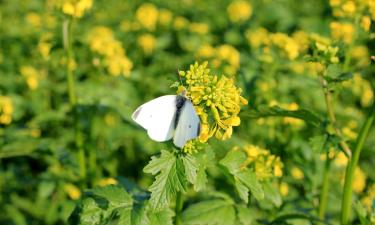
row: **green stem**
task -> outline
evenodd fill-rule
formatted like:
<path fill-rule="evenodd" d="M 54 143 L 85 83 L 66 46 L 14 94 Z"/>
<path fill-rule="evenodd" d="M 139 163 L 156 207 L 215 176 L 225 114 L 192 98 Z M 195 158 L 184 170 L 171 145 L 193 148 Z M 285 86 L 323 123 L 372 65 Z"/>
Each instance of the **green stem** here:
<path fill-rule="evenodd" d="M 72 63 L 73 59 L 72 42 L 72 20 L 66 19 L 63 23 L 63 43 L 65 51 L 66 57 L 66 66 L 67 86 L 69 98 L 69 102 L 73 111 L 74 120 L 75 140 L 75 144 L 78 149 L 77 157 L 79 165 L 81 179 L 84 180 L 86 176 L 86 169 L 85 154 L 83 146 L 83 135 L 80 130 L 79 125 L 79 117 L 77 109 L 77 100 L 75 92 L 75 80 L 71 63 Z"/>
<path fill-rule="evenodd" d="M 181 216 L 183 205 L 183 196 L 181 192 L 178 192 L 176 197 L 175 214 L 175 221 L 174 225 L 182 225 L 182 220 Z"/>
<path fill-rule="evenodd" d="M 350 217 L 352 202 L 352 196 L 353 180 L 355 169 L 357 166 L 361 151 L 375 117 L 375 101 L 373 106 L 364 123 L 361 128 L 360 132 L 357 138 L 353 154 L 353 157 L 349 161 L 347 165 L 345 177 L 344 188 L 342 199 L 341 222 L 342 225 L 348 225 L 350 222 Z"/>
<path fill-rule="evenodd" d="M 321 75 L 320 78 L 322 85 L 324 93 L 325 100 L 327 111 L 328 116 L 334 132 L 336 136 L 340 138 L 339 144 L 342 150 L 349 159 L 351 156 L 351 150 L 347 143 L 341 138 L 342 136 L 341 131 L 337 128 L 336 123 L 336 119 L 333 106 L 333 99 L 332 92 L 329 90 L 327 81 L 325 80 L 323 75 Z"/>
<path fill-rule="evenodd" d="M 324 221 L 325 213 L 327 205 L 329 189 L 330 169 L 331 160 L 329 158 L 329 152 L 327 151 L 326 155 L 326 159 L 324 168 L 323 177 L 322 187 L 320 195 L 319 207 L 318 212 L 318 217 L 323 221 Z"/>

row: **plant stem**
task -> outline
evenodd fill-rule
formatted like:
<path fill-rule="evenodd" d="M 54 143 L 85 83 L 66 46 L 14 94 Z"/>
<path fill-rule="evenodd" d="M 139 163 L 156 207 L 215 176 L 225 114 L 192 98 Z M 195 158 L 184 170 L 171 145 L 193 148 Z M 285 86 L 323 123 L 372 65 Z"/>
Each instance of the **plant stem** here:
<path fill-rule="evenodd" d="M 325 100 L 326 104 L 327 112 L 330 122 L 333 127 L 333 130 L 336 136 L 338 136 L 341 140 L 339 142 L 340 147 L 348 158 L 351 158 L 351 150 L 347 143 L 343 140 L 341 138 L 342 136 L 341 131 L 337 128 L 336 123 L 336 119 L 333 107 L 333 101 L 332 92 L 329 90 L 327 82 L 322 75 L 320 77 L 324 93 Z"/>
<path fill-rule="evenodd" d="M 326 208 L 327 206 L 328 197 L 329 189 L 330 168 L 331 161 L 329 158 L 329 153 L 328 150 L 326 154 L 326 158 L 323 175 L 322 189 L 321 189 L 319 205 L 318 214 L 319 219 L 324 220 Z"/>
<path fill-rule="evenodd" d="M 86 169 L 85 154 L 83 146 L 83 136 L 79 128 L 79 117 L 77 109 L 77 100 L 75 92 L 75 80 L 72 67 L 73 56 L 72 45 L 72 19 L 66 19 L 63 23 L 63 45 L 65 50 L 66 58 L 66 66 L 67 86 L 69 98 L 69 102 L 73 111 L 74 120 L 75 140 L 75 144 L 78 150 L 77 157 L 79 165 L 81 179 L 84 180 L 86 176 Z"/>
<path fill-rule="evenodd" d="M 352 202 L 352 188 L 354 173 L 357 166 L 361 151 L 375 117 L 375 101 L 373 106 L 364 123 L 361 128 L 360 132 L 357 138 L 354 151 L 353 156 L 349 161 L 347 165 L 345 177 L 344 188 L 342 200 L 341 219 L 341 225 L 348 225 L 350 222 L 350 217 Z"/>
<path fill-rule="evenodd" d="M 183 205 L 183 196 L 181 192 L 178 192 L 176 197 L 175 214 L 175 221 L 174 225 L 182 225 L 182 220 L 181 216 Z"/>

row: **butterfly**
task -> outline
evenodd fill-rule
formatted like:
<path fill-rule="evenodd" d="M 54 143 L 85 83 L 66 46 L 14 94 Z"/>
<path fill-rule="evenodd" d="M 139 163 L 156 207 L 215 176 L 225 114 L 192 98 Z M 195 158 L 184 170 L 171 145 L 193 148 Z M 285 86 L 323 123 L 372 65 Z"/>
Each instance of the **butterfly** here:
<path fill-rule="evenodd" d="M 180 148 L 184 146 L 186 142 L 199 136 L 200 132 L 200 120 L 191 101 L 183 95 L 166 95 L 154 99 L 138 107 L 132 115 L 132 119 L 141 126 L 146 129 L 149 137 L 153 140 L 159 142 L 167 141 L 173 138 L 174 145 Z"/>

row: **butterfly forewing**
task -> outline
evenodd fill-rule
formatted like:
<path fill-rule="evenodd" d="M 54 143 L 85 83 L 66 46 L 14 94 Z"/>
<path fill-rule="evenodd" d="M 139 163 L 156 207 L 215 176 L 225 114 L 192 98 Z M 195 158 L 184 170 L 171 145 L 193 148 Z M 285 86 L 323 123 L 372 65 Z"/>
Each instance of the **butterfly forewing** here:
<path fill-rule="evenodd" d="M 173 137 L 175 124 L 176 108 L 176 95 L 165 95 L 152 100 L 142 105 L 134 112 L 132 116 L 133 120 L 147 130 L 149 137 L 153 140 L 160 142 L 169 140 Z"/>
<path fill-rule="evenodd" d="M 199 136 L 200 128 L 200 120 L 197 114 L 191 101 L 187 99 L 181 109 L 176 128 L 173 140 L 173 143 L 178 147 L 182 148 L 185 144 L 186 142 Z"/>

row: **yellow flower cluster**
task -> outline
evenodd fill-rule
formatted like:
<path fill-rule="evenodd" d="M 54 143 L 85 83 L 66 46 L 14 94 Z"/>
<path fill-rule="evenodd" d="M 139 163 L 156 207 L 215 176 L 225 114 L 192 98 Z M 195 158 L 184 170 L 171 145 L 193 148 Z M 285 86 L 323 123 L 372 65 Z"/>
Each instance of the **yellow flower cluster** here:
<path fill-rule="evenodd" d="M 127 57 L 120 41 L 116 40 L 113 33 L 108 27 L 99 26 L 94 28 L 89 32 L 88 36 L 88 40 L 90 47 L 92 51 L 97 53 L 104 57 L 104 64 L 110 74 L 114 76 L 124 75 L 125 76 L 129 76 L 133 65 L 131 61 Z"/>
<path fill-rule="evenodd" d="M 355 28 L 354 28 L 353 24 L 345 22 L 331 22 L 330 25 L 331 35 L 333 39 L 338 41 L 342 41 L 347 44 L 349 44 L 353 41 L 353 37 Z"/>
<path fill-rule="evenodd" d="M 202 143 L 198 140 L 200 139 L 193 139 L 189 141 L 184 145 L 184 146 L 182 150 L 182 151 L 186 153 L 191 154 L 198 152 L 204 149 L 204 143 Z"/>
<path fill-rule="evenodd" d="M 373 204 L 375 201 L 375 184 L 371 184 L 373 185 L 369 186 L 366 192 L 365 197 L 362 198 L 361 201 L 364 206 L 365 206 L 367 210 L 372 211 L 373 205 Z"/>
<path fill-rule="evenodd" d="M 64 14 L 77 18 L 81 18 L 84 14 L 87 11 L 92 8 L 93 2 L 93 0 L 64 0 L 62 3 L 61 7 Z"/>
<path fill-rule="evenodd" d="M 158 19 L 159 12 L 157 8 L 153 4 L 149 3 L 144 3 L 146 4 L 142 4 L 137 10 L 136 13 L 136 17 L 137 21 L 141 24 L 141 26 L 150 31 L 154 31 L 156 27 Z"/>
<path fill-rule="evenodd" d="M 283 164 L 278 156 L 271 154 L 270 151 L 254 145 L 245 145 L 242 149 L 247 155 L 247 159 L 242 167 L 252 168 L 256 175 L 257 179 L 262 180 L 267 180 L 276 177 L 281 177 L 283 174 L 282 167 L 283 169 Z M 240 150 L 236 146 L 235 149 Z"/>
<path fill-rule="evenodd" d="M 366 16 L 366 13 L 367 14 L 372 17 L 373 20 L 375 20 L 375 2 L 372 0 L 362 0 L 358 1 L 352 0 L 330 0 L 330 6 L 332 7 L 334 16 L 344 18 L 353 18 L 356 16 Z"/>
<path fill-rule="evenodd" d="M 11 98 L 6 96 L 0 96 L 0 124 L 6 124 L 4 125 L 10 124 L 12 120 L 13 108 L 13 104 Z"/>
<path fill-rule="evenodd" d="M 297 34 L 291 37 L 286 34 L 282 33 L 271 33 L 263 28 L 259 28 L 255 30 L 247 30 L 245 34 L 247 40 L 249 44 L 253 49 L 258 49 L 256 48 L 262 47 L 263 55 L 261 59 L 266 62 L 272 62 L 273 60 L 271 52 L 271 49 L 274 49 L 280 55 L 290 60 L 293 60 L 297 58 L 303 50 L 307 49 L 307 38 L 305 34 L 300 32 Z"/>
<path fill-rule="evenodd" d="M 20 72 L 22 76 L 26 79 L 26 82 L 28 86 L 31 90 L 33 90 L 37 89 L 39 81 L 38 83 L 39 72 L 33 67 L 31 66 L 23 66 L 20 68 Z"/>
<path fill-rule="evenodd" d="M 229 78 L 223 75 L 222 76 L 212 75 L 207 67 L 207 61 L 200 65 L 196 62 L 194 65 L 190 65 L 189 71 L 179 71 L 179 75 L 183 83 L 183 89 L 186 90 L 186 96 L 191 99 L 201 120 L 201 131 L 199 139 L 202 142 L 206 142 L 210 137 L 214 136 L 218 139 L 223 140 L 227 139 L 232 136 L 233 126 L 238 126 L 240 123 L 240 119 L 238 115 L 241 105 L 246 105 L 248 101 L 241 96 L 242 90 L 235 86 L 235 82 L 233 78 Z"/>
<path fill-rule="evenodd" d="M 137 40 L 137 42 L 138 44 L 146 55 L 150 55 L 154 50 L 156 46 L 156 39 L 153 35 L 149 34 L 144 34 L 140 36 L 139 36 Z"/>
<path fill-rule="evenodd" d="M 238 1 L 233 1 L 227 8 L 227 13 L 229 17 L 229 19 L 233 22 L 242 22 L 247 20 L 251 17 L 253 10 L 251 5 L 249 2 L 242 0 L 236 0 Z"/>
<path fill-rule="evenodd" d="M 299 105 L 297 103 L 293 102 L 288 104 L 289 103 L 280 103 L 275 100 L 272 100 L 269 104 L 270 107 L 276 106 L 280 106 L 279 107 L 287 110 L 294 111 L 299 109 Z M 286 124 L 294 126 L 298 128 L 302 127 L 305 124 L 303 120 L 291 117 L 283 117 L 283 123 Z"/>
<path fill-rule="evenodd" d="M 320 36 L 316 34 L 312 34 L 310 37 L 311 40 L 314 44 L 315 49 L 317 50 L 317 54 L 318 54 L 324 58 L 325 58 L 324 64 L 335 64 L 339 62 L 339 58 L 337 57 L 337 53 L 339 49 L 338 47 L 333 47 L 330 40 L 324 37 Z M 320 69 L 322 70 L 320 71 L 324 71 L 324 67 Z"/>
<path fill-rule="evenodd" d="M 210 45 L 206 44 L 199 48 L 196 54 L 198 58 L 210 59 L 211 60 L 214 67 L 217 68 L 221 67 L 225 74 L 232 75 L 236 73 L 240 66 L 240 54 L 238 50 L 232 46 L 227 44 L 221 45 L 215 48 Z"/>
<path fill-rule="evenodd" d="M 343 86 L 351 89 L 354 95 L 360 98 L 360 102 L 363 107 L 367 107 L 371 105 L 373 103 L 374 99 L 374 95 L 370 82 L 362 78 L 362 77 L 359 73 L 355 73 L 352 80 L 350 80 L 343 82 Z"/>

